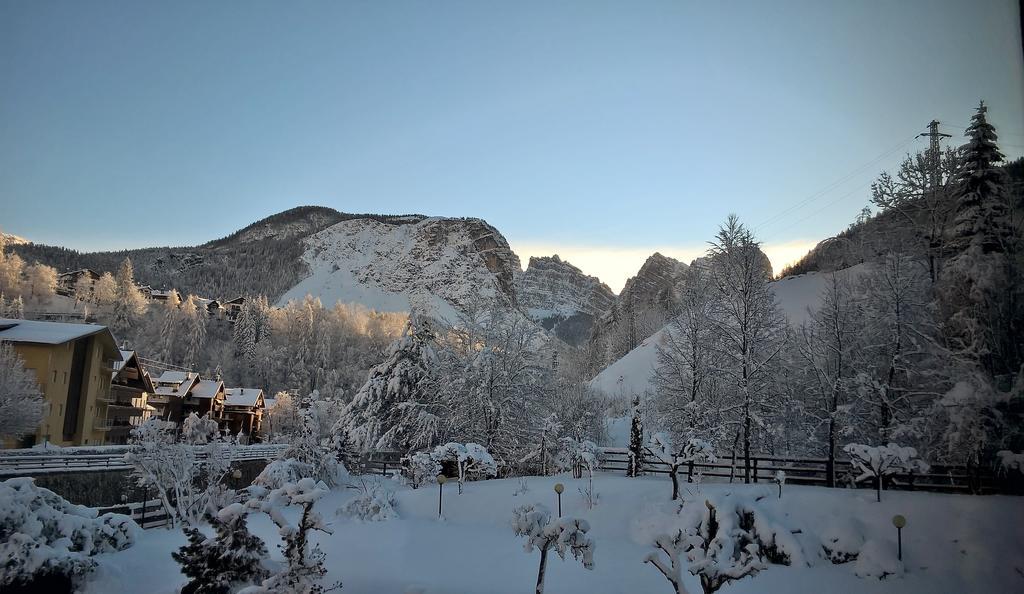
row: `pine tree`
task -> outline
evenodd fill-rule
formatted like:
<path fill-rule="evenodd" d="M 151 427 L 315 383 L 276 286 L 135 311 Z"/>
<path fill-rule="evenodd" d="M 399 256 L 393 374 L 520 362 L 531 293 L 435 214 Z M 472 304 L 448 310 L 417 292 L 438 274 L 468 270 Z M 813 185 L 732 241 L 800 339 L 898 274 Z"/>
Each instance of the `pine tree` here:
<path fill-rule="evenodd" d="M 640 476 L 643 472 L 644 446 L 644 430 L 640 407 L 640 400 L 639 396 L 634 396 L 632 403 L 632 414 L 628 458 L 627 476 L 632 477 Z"/>
<path fill-rule="evenodd" d="M 242 506 L 235 504 L 224 509 L 216 517 L 208 514 L 206 520 L 216 529 L 216 536 L 207 538 L 197 527 L 187 526 L 183 529 L 189 542 L 171 555 L 182 567 L 182 573 L 191 580 L 181 589 L 181 594 L 227 594 L 240 585 L 256 583 L 266 578 L 270 573 L 262 567 L 262 561 L 267 555 L 267 549 L 262 540 L 249 532 Z"/>
<path fill-rule="evenodd" d="M 435 394 L 431 369 L 435 366 L 436 357 L 431 346 L 432 334 L 426 324 L 414 316 L 409 320 L 401 337 L 391 345 L 386 360 L 372 369 L 367 381 L 343 411 L 333 431 L 346 433 L 356 447 L 364 451 L 374 449 L 397 449 L 404 452 L 431 444 L 436 437 L 438 420 L 432 406 Z"/>
<path fill-rule="evenodd" d="M 208 315 L 206 309 L 197 305 L 194 295 L 189 295 L 181 307 L 181 313 L 185 323 L 185 346 L 184 365 L 191 368 L 199 365 L 199 356 L 206 337 L 206 323 Z"/>
<path fill-rule="evenodd" d="M 963 163 L 957 178 L 955 224 L 949 247 L 952 253 L 944 272 L 940 295 L 947 323 L 946 333 L 950 348 L 962 359 L 977 365 L 990 376 L 1017 371 L 1011 354 L 1016 350 L 1015 338 L 1010 330 L 1012 285 L 1010 276 L 1011 254 L 1016 250 L 1016 242 L 1009 216 L 1005 171 L 996 165 L 1004 159 L 996 144 L 997 137 L 994 128 L 986 119 L 987 108 L 982 101 L 967 131 L 969 140 L 963 149 Z"/>

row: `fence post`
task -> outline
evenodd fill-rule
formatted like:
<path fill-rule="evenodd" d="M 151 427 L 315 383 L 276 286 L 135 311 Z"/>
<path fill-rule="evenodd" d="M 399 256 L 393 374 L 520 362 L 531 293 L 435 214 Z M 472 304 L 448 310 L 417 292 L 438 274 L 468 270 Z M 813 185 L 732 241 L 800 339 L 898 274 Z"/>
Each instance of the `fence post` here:
<path fill-rule="evenodd" d="M 755 456 L 752 460 L 753 460 L 753 465 L 754 483 L 758 483 L 758 460 Z"/>
<path fill-rule="evenodd" d="M 688 473 L 687 482 L 692 484 L 693 480 L 692 479 L 694 463 L 691 459 L 688 463 Z"/>

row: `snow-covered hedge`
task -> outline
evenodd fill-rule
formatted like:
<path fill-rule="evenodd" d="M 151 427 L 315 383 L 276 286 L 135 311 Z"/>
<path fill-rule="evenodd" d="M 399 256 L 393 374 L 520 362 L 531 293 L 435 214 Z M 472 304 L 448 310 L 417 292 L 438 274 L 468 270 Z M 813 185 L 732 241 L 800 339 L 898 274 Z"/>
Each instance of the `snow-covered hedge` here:
<path fill-rule="evenodd" d="M 138 527 L 128 516 L 108 513 L 98 517 L 95 509 L 72 504 L 52 491 L 36 486 L 31 478 L 13 478 L 0 483 L 0 588 L 16 584 L 28 584 L 39 578 L 56 575 L 63 576 L 75 583 L 96 566 L 93 555 L 125 549 L 133 545 Z"/>
<path fill-rule="evenodd" d="M 497 475 L 497 463 L 484 446 L 474 443 L 461 444 L 454 442 L 450 442 L 436 447 L 431 453 L 431 458 L 439 463 L 449 462 L 455 464 L 458 472 L 458 481 L 460 494 L 465 480 L 472 478 L 489 478 Z"/>
<path fill-rule="evenodd" d="M 348 516 L 360 521 L 385 521 L 399 518 L 398 514 L 395 508 L 397 504 L 393 491 L 379 481 L 372 479 L 362 479 L 355 487 L 358 491 L 357 495 L 343 504 L 337 511 L 338 515 Z"/>

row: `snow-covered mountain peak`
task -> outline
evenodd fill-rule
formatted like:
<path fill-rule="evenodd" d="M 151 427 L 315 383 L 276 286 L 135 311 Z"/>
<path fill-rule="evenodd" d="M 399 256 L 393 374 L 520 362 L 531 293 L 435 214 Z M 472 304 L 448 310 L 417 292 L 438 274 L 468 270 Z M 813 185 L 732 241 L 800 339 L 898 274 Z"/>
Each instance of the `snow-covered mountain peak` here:
<path fill-rule="evenodd" d="M 519 261 L 502 235 L 483 220 L 471 218 L 409 217 L 384 221 L 366 218 L 341 221 L 305 239 L 303 259 L 310 271 L 310 275 L 284 294 L 279 301 L 284 302 L 310 294 L 329 304 L 337 301 L 362 303 L 371 308 L 387 311 L 407 311 L 414 308 L 451 319 L 456 311 L 476 299 L 495 300 L 508 305 L 515 305 L 514 274 L 519 268 Z"/>

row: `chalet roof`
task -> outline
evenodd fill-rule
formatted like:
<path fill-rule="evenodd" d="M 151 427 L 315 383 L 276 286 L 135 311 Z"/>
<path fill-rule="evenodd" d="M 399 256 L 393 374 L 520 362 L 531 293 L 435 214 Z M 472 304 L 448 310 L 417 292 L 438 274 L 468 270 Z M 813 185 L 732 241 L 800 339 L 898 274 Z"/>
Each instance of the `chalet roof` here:
<path fill-rule="evenodd" d="M 129 361 L 135 356 L 135 352 L 130 350 L 119 350 L 122 360 L 120 361 L 115 361 L 112 366 L 112 379 L 116 377 Z"/>
<path fill-rule="evenodd" d="M 218 380 L 201 380 L 194 385 L 189 395 L 194 398 L 209 399 L 215 398 L 223 387 L 223 382 Z"/>
<path fill-rule="evenodd" d="M 79 276 L 85 274 L 87 274 L 92 277 L 98 279 L 101 275 L 95 271 L 87 268 L 83 268 L 58 274 L 58 277 L 64 277 Z"/>
<path fill-rule="evenodd" d="M 226 388 L 226 393 L 225 406 L 249 407 L 253 407 L 257 405 L 263 393 L 262 389 L 258 388 Z"/>
<path fill-rule="evenodd" d="M 239 305 L 243 304 L 245 300 L 245 296 L 240 296 L 225 302 L 225 304 L 230 305 Z"/>
<path fill-rule="evenodd" d="M 0 318 L 0 342 L 58 345 L 82 338 L 98 335 L 108 348 L 110 358 L 116 361 L 124 359 L 116 347 L 115 340 L 107 327 L 102 325 L 78 323 L 50 322 Z"/>
<path fill-rule="evenodd" d="M 164 396 L 173 396 L 184 397 L 199 380 L 199 376 L 197 373 L 177 371 L 165 371 L 156 381 L 158 384 L 153 394 Z"/>

